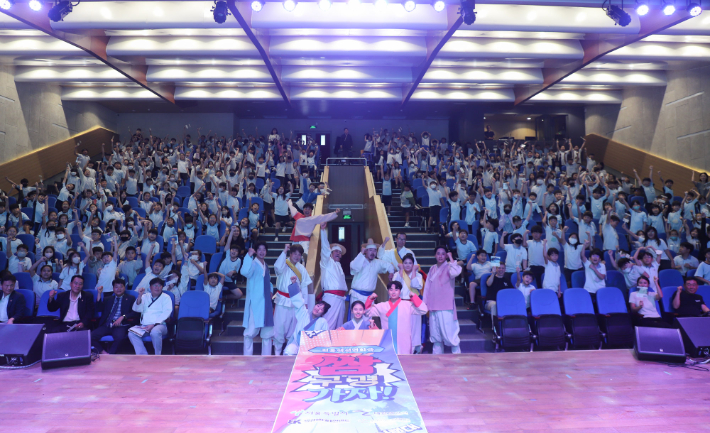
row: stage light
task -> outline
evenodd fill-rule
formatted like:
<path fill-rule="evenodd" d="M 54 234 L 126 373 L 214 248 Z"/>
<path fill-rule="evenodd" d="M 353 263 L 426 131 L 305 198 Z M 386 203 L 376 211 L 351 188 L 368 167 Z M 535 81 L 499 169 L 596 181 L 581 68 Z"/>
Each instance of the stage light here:
<path fill-rule="evenodd" d="M 384 9 L 387 5 L 388 4 L 387 0 L 376 0 L 375 3 L 375 7 L 379 9 Z"/>
<path fill-rule="evenodd" d="M 258 12 L 262 10 L 264 5 L 264 1 L 259 0 L 255 0 L 251 2 L 251 9 L 256 12 Z"/>
<path fill-rule="evenodd" d="M 672 15 L 675 13 L 676 9 L 674 5 L 672 4 L 665 4 L 663 8 L 663 13 L 668 16 Z"/>
<path fill-rule="evenodd" d="M 403 4 L 405 11 L 410 12 L 411 12 L 416 8 L 416 4 L 415 1 L 411 0 L 408 0 Z"/>
<path fill-rule="evenodd" d="M 290 12 L 291 12 L 294 10 L 295 10 L 297 4 L 295 0 L 285 0 L 283 3 L 283 5 L 284 9 Z"/>
<path fill-rule="evenodd" d="M 227 16 L 230 15 L 226 1 L 215 1 L 215 4 L 212 10 L 215 23 L 223 24 L 226 20 Z"/>
<path fill-rule="evenodd" d="M 637 0 L 636 12 L 638 16 L 645 16 L 650 10 L 647 0 Z"/>
<path fill-rule="evenodd" d="M 696 3 L 690 3 L 688 7 L 688 11 L 690 15 L 694 17 L 700 15 L 702 12 L 702 8 L 700 4 Z"/>
<path fill-rule="evenodd" d="M 42 9 L 42 4 L 40 1 L 36 0 L 31 0 L 29 3 L 29 7 L 34 11 L 38 11 Z"/>
<path fill-rule="evenodd" d="M 607 9 L 605 10 L 608 17 L 612 19 L 617 25 L 624 27 L 628 26 L 631 22 L 631 16 L 620 7 L 615 5 L 609 5 Z"/>
<path fill-rule="evenodd" d="M 9 9 L 14 5 L 14 1 L 12 0 L 0 0 L 0 8 L 4 10 L 8 10 Z"/>
<path fill-rule="evenodd" d="M 329 10 L 331 6 L 331 1 L 329 0 L 319 0 L 318 3 L 319 8 L 322 10 Z"/>
<path fill-rule="evenodd" d="M 465 24 L 471 25 L 475 22 L 476 18 L 476 14 L 474 10 L 475 8 L 475 2 L 472 0 L 461 0 L 461 4 L 460 6 L 459 13 L 462 17 Z"/>
<path fill-rule="evenodd" d="M 348 0 L 348 6 L 355 7 L 361 6 L 359 5 L 361 4 L 360 0 Z"/>
<path fill-rule="evenodd" d="M 446 6 L 445 2 L 441 0 L 437 0 L 433 3 L 433 7 L 436 12 L 440 12 L 444 10 Z"/>
<path fill-rule="evenodd" d="M 48 13 L 48 17 L 54 22 L 64 21 L 63 20 L 68 14 L 72 12 L 73 8 L 70 1 L 59 1 L 52 7 Z"/>

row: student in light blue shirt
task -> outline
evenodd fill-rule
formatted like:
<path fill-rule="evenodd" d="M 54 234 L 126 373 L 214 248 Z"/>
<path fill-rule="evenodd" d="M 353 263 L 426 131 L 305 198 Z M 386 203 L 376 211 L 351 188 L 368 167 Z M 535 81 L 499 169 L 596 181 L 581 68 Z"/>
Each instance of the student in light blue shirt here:
<path fill-rule="evenodd" d="M 473 240 L 468 240 L 469 233 L 465 230 L 460 230 L 458 234 L 460 236 L 455 241 L 457 253 L 458 260 L 460 266 L 465 266 L 465 261 L 469 254 L 474 253 L 478 249 Z"/>

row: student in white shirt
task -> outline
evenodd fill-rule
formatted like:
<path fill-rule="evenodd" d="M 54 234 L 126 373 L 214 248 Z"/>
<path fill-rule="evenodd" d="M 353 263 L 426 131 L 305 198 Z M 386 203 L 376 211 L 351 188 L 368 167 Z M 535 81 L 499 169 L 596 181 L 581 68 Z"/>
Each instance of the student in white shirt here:
<path fill-rule="evenodd" d="M 648 277 L 641 275 L 638 279 L 637 283 L 638 291 L 631 292 L 629 295 L 629 303 L 632 311 L 639 314 L 640 318 L 636 322 L 637 326 L 658 327 L 670 327 L 662 319 L 656 307 L 656 302 L 662 299 L 663 294 L 661 289 L 658 284 L 658 277 L 653 280 L 654 284 L 652 291 Z"/>
<path fill-rule="evenodd" d="M 467 264 L 466 269 L 472 273 L 469 277 L 469 286 L 470 304 L 468 309 L 471 310 L 476 308 L 475 299 L 475 293 L 477 288 L 481 285 L 480 280 L 484 274 L 493 272 L 491 263 L 488 259 L 488 255 L 486 251 L 482 249 L 477 251 L 475 255 L 472 255 Z"/>
<path fill-rule="evenodd" d="M 577 233 L 571 233 L 569 239 L 565 240 L 565 234 L 569 227 L 564 226 L 562 236 L 556 238 L 562 244 L 564 252 L 564 257 L 565 261 L 564 270 L 565 277 L 569 287 L 571 287 L 571 277 L 572 273 L 583 269 L 583 264 L 580 255 L 580 249 L 584 247 L 579 242 Z"/>
<path fill-rule="evenodd" d="M 693 245 L 687 242 L 680 243 L 679 254 L 675 256 L 672 262 L 672 267 L 677 270 L 685 277 L 689 270 L 698 269 L 700 264 L 697 258 L 691 255 L 691 254 L 694 249 Z M 696 277 L 698 276 L 696 271 Z M 706 251 L 710 252 L 710 250 Z"/>
<path fill-rule="evenodd" d="M 205 280 L 204 287 L 204 291 L 208 293 L 210 297 L 210 313 L 215 311 L 221 299 L 222 291 L 225 279 L 225 275 L 218 272 L 208 274 L 206 265 L 202 270 Z"/>
<path fill-rule="evenodd" d="M 160 355 L 162 351 L 163 336 L 168 332 L 166 322 L 171 316 L 173 312 L 172 300 L 167 293 L 163 293 L 164 281 L 156 277 L 149 281 L 150 290 L 147 294 L 144 286 L 137 289 L 138 296 L 132 308 L 135 311 L 141 313 L 141 324 L 139 328 L 146 333 L 150 335 L 156 355 Z M 137 355 L 148 355 L 147 351 L 141 337 L 129 329 L 128 337 L 135 349 Z"/>
<path fill-rule="evenodd" d="M 642 247 L 637 250 L 633 258 L 636 264 L 636 268 L 640 275 L 644 275 L 651 280 L 658 275 L 660 264 L 660 255 L 658 255 L 654 261 L 654 255 L 649 251 L 651 247 Z"/>
<path fill-rule="evenodd" d="M 710 285 L 710 248 L 705 250 L 705 261 L 699 264 L 697 269 L 695 273 L 695 277 L 700 280 L 706 285 Z"/>
<path fill-rule="evenodd" d="M 542 288 L 556 291 L 558 298 L 561 298 L 562 294 L 560 289 L 561 275 L 561 270 L 559 264 L 557 263 L 559 256 L 559 251 L 554 248 L 547 248 L 547 240 L 543 240 L 543 255 L 545 263 L 545 270 L 542 283 Z"/>
<path fill-rule="evenodd" d="M 32 265 L 32 261 L 27 255 L 29 250 L 27 245 L 22 244 L 17 247 L 16 253 L 9 258 L 8 265 L 8 269 L 10 273 L 28 272 Z"/>
<path fill-rule="evenodd" d="M 42 257 L 33 264 L 29 271 L 33 281 L 33 290 L 35 294 L 36 305 L 39 305 L 39 301 L 43 293 L 52 290 L 58 290 L 58 283 L 52 279 L 52 275 L 53 271 L 52 266 L 48 265 L 46 257 Z M 37 267 L 41 265 L 39 273 L 36 272 Z"/>
<path fill-rule="evenodd" d="M 533 240 L 528 240 L 527 237 L 528 231 L 525 231 L 524 238 L 523 247 L 527 249 L 529 269 L 534 275 L 537 287 L 542 287 L 542 276 L 545 271 L 544 244 L 541 239 L 542 235 L 542 227 L 538 225 L 534 225 L 531 230 Z"/>
<path fill-rule="evenodd" d="M 512 274 L 516 272 L 516 268 L 526 269 L 528 265 L 528 255 L 527 250 L 523 248 L 523 235 L 513 233 L 510 237 L 511 244 L 505 244 L 504 241 L 508 232 L 503 232 L 500 241 L 500 247 L 506 251 L 506 274 L 505 276 L 508 281 L 511 281 Z"/>
<path fill-rule="evenodd" d="M 526 309 L 530 310 L 530 299 L 532 291 L 536 289 L 533 284 L 534 276 L 532 272 L 528 271 L 523 272 L 521 279 L 520 267 L 516 267 L 516 271 L 518 282 L 517 289 L 521 291 L 525 298 L 526 305 Z"/>
<path fill-rule="evenodd" d="M 591 252 L 588 260 L 585 253 L 586 248 L 589 246 L 589 241 L 586 241 L 580 253 L 580 257 L 583 263 L 585 271 L 585 280 L 584 289 L 591 293 L 593 300 L 598 289 L 606 287 L 606 271 L 605 267 L 601 262 L 603 254 L 600 250 L 594 249 Z"/>
<path fill-rule="evenodd" d="M 113 280 L 116 279 L 116 272 L 119 260 L 117 248 L 118 248 L 118 240 L 114 233 L 114 235 L 111 239 L 111 243 L 113 244 L 113 251 L 104 251 L 102 254 L 103 267 L 99 271 L 96 287 L 102 287 L 105 293 L 113 293 Z"/>

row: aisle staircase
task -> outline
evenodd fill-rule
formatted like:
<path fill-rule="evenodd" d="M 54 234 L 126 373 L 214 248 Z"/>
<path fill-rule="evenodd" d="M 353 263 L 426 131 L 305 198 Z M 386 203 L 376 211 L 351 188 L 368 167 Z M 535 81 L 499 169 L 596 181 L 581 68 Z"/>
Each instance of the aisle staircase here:
<path fill-rule="evenodd" d="M 424 271 L 428 273 L 429 268 L 435 264 L 434 249 L 439 243 L 439 234 L 429 234 L 424 231 L 419 219 L 412 214 L 410 216 L 409 227 L 405 227 L 405 215 L 400 205 L 401 188 L 395 188 L 393 183 L 392 192 L 392 205 L 389 217 L 390 228 L 393 236 L 403 232 L 407 234 L 407 247 L 413 251 L 418 262 Z M 483 327 L 483 333 L 477 329 L 479 319 L 477 310 L 468 310 L 463 297 L 467 289 L 459 277 L 457 279 L 455 289 L 456 293 L 455 298 L 460 329 L 459 336 L 461 340 L 460 346 L 463 353 L 473 353 L 492 352 L 496 349 L 492 341 L 493 335 L 490 325 L 490 319 L 483 322 L 489 327 Z M 382 182 L 375 181 L 375 185 L 378 195 L 382 190 Z M 424 348 L 424 352 L 431 352 L 431 343 L 427 342 Z M 447 346 L 446 353 L 451 352 Z"/>

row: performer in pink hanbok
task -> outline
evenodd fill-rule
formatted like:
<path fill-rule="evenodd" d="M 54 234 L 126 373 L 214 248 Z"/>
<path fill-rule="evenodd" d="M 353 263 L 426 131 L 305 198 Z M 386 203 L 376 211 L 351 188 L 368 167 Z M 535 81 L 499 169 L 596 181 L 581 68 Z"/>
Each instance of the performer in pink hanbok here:
<path fill-rule="evenodd" d="M 388 302 L 383 302 L 372 305 L 377 296 L 374 292 L 369 296 L 365 305 L 366 309 L 366 315 L 369 317 L 380 317 L 383 330 L 391 329 L 396 353 L 400 355 L 413 353 L 412 338 L 411 333 L 413 317 L 426 314 L 428 310 L 426 304 L 416 295 L 412 293 L 409 301 L 405 301 L 400 298 L 402 290 L 402 284 L 398 281 L 391 281 L 388 286 L 388 290 L 389 298 Z"/>
<path fill-rule="evenodd" d="M 429 319 L 430 340 L 433 344 L 433 354 L 442 354 L 444 350 L 444 345 L 451 346 L 452 354 L 460 353 L 459 324 L 457 319 L 454 292 L 455 278 L 461 274 L 462 269 L 453 258 L 451 253 L 444 246 L 440 246 L 435 249 L 435 257 L 437 264 L 431 267 L 428 273 L 424 291 L 424 301 L 431 312 Z"/>

